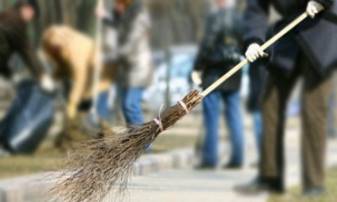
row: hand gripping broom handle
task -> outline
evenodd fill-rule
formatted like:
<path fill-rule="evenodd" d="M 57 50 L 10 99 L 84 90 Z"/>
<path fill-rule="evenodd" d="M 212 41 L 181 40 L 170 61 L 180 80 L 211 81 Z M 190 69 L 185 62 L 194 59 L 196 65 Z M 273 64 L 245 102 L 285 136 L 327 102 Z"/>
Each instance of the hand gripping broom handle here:
<path fill-rule="evenodd" d="M 293 29 L 307 18 L 308 18 L 308 14 L 305 12 L 298 17 L 289 24 L 278 33 L 266 42 L 261 46 L 262 50 L 264 51 L 270 47 L 272 45 L 279 40 L 290 31 Z M 230 78 L 250 62 L 246 59 L 244 59 L 238 64 L 224 75 L 216 81 L 210 86 L 202 92 L 201 93 L 202 96 L 205 97 L 215 90 L 218 87 Z"/>

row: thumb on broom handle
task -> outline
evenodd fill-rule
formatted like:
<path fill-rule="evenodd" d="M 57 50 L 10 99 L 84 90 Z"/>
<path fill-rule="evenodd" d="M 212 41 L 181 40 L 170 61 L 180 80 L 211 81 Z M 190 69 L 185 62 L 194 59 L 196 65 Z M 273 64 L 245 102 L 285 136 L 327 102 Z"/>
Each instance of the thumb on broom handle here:
<path fill-rule="evenodd" d="M 272 45 L 279 40 L 290 31 L 293 29 L 307 18 L 308 18 L 308 14 L 305 12 L 298 17 L 294 20 L 288 25 L 261 46 L 262 50 L 264 51 L 270 47 Z M 244 59 L 238 64 L 224 75 L 216 81 L 210 86 L 201 93 L 202 96 L 205 97 L 215 90 L 218 87 L 230 78 L 250 62 L 246 59 Z"/>

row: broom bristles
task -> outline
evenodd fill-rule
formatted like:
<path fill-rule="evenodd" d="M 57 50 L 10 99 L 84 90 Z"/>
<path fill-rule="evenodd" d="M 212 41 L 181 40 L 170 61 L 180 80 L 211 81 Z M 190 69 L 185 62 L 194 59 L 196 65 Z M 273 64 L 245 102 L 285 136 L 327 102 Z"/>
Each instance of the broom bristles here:
<path fill-rule="evenodd" d="M 56 185 L 52 190 L 54 196 L 66 202 L 72 202 L 101 201 L 109 192 L 113 192 L 117 195 L 125 190 L 130 176 L 132 172 L 134 162 L 143 154 L 147 146 L 153 143 L 153 142 L 159 134 L 174 124 L 201 102 L 202 98 L 198 90 L 189 93 L 181 102 L 174 106 L 170 107 L 161 113 L 160 117 L 155 120 L 151 121 L 140 126 L 132 126 L 120 131 L 116 132 L 106 128 L 99 134 L 97 139 L 91 140 L 81 145 L 69 158 L 67 162 L 67 167 L 62 172 Z"/>

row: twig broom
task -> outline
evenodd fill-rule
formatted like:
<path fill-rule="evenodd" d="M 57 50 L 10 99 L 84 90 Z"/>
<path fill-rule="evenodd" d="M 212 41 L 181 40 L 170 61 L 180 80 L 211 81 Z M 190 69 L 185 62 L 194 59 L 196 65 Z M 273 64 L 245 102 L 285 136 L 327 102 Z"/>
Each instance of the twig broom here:
<path fill-rule="evenodd" d="M 121 190 L 113 188 L 117 187 L 122 189 L 126 187 L 130 175 L 131 175 L 134 162 L 142 155 L 148 145 L 155 141 L 158 135 L 172 126 L 195 107 L 208 95 L 237 72 L 249 63 L 248 59 L 244 59 L 227 73 L 205 90 L 201 92 L 194 90 L 187 95 L 175 105 L 162 112 L 159 117 L 149 122 L 139 126 L 132 126 L 120 131 L 113 131 L 109 128 L 103 129 L 98 138 L 90 141 L 82 145 L 75 153 L 70 156 L 68 167 L 62 172 L 63 174 L 56 186 L 53 190 L 62 201 L 81 202 L 86 201 L 90 202 L 103 200 L 108 193 L 113 190 Z M 265 50 L 271 46 L 308 17 L 308 13 L 304 13 L 297 18 L 272 38 L 262 45 L 262 49 Z"/>

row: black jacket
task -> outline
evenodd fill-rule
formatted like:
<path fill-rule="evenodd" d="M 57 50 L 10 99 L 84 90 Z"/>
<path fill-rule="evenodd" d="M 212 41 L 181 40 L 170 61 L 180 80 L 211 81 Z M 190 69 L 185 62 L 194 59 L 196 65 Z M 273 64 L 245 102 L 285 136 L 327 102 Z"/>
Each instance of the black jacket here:
<path fill-rule="evenodd" d="M 8 67 L 8 63 L 11 56 L 15 53 L 19 54 L 35 76 L 39 76 L 42 71 L 42 66 L 40 63 L 29 42 L 27 34 L 27 26 L 25 22 L 21 18 L 18 9 L 12 8 L 0 13 L 0 74 L 9 77 L 10 75 L 10 71 Z"/>
<path fill-rule="evenodd" d="M 307 56 L 314 68 L 322 75 L 329 74 L 337 65 L 337 36 L 336 38 L 337 28 L 336 24 L 337 22 L 337 7 L 333 0 L 316 0 L 325 6 L 326 10 L 313 20 L 308 19 L 300 25 L 294 30 L 270 48 L 270 61 L 273 67 L 280 68 L 286 72 L 294 68 L 297 56 L 301 53 Z M 248 0 L 245 15 L 245 25 L 244 40 L 247 45 L 253 42 L 261 44 L 266 40 L 266 34 L 268 29 L 272 29 L 272 35 L 274 34 L 302 13 L 305 12 L 308 0 Z M 268 24 L 270 6 L 273 6 L 279 13 L 282 17 L 282 19 L 271 27 Z"/>
<path fill-rule="evenodd" d="M 224 74 L 238 62 L 240 61 L 242 40 L 242 21 L 241 17 L 236 10 L 233 9 L 229 10 L 220 10 L 209 14 L 206 20 L 206 24 L 204 36 L 195 62 L 194 69 L 202 72 L 202 78 L 203 82 L 202 87 L 206 88 Z M 218 88 L 222 90 L 237 90 L 240 88 L 241 80 L 241 71 Z"/>
<path fill-rule="evenodd" d="M 251 112 L 255 112 L 261 110 L 261 99 L 263 96 L 264 88 L 265 86 L 268 73 L 266 70 L 266 61 L 264 60 L 260 60 L 252 64 L 250 64 L 248 72 L 249 78 L 249 93 L 247 101 L 247 110 Z"/>

